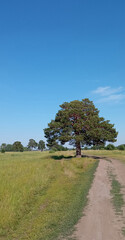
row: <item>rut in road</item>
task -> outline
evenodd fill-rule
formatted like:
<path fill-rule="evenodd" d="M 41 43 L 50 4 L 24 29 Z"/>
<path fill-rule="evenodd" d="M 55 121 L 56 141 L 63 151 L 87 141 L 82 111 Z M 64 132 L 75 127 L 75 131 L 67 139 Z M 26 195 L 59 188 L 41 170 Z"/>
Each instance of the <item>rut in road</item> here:
<path fill-rule="evenodd" d="M 121 221 L 119 221 L 115 213 L 112 202 L 112 197 L 110 192 L 111 188 L 111 183 L 109 179 L 108 172 L 109 168 L 110 169 L 114 170 L 116 166 L 117 165 L 122 164 L 118 161 L 114 161 L 114 159 L 112 162 L 101 159 L 100 160 L 99 165 L 95 174 L 95 176 L 91 189 L 90 189 L 88 198 L 89 200 L 83 216 L 78 223 L 76 227 L 76 230 L 73 236 L 75 239 L 82 240 L 121 240 L 125 239 L 121 230 L 123 226 Z M 125 173 L 125 166 L 123 163 L 121 167 L 123 172 Z M 117 167 L 117 174 L 119 174 L 118 170 L 118 166 Z M 124 177 L 124 184 L 125 182 L 125 175 Z M 120 170 L 120 165 L 119 168 Z M 124 170 L 123 169 L 124 166 Z"/>

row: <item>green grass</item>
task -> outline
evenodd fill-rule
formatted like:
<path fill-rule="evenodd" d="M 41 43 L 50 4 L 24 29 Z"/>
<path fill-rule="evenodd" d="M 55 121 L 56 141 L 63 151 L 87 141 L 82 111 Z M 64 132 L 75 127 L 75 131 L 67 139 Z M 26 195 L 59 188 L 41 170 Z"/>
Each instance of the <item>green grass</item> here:
<path fill-rule="evenodd" d="M 122 233 L 125 237 L 125 227 L 123 227 L 122 229 Z"/>
<path fill-rule="evenodd" d="M 111 183 L 111 191 L 112 199 L 115 210 L 117 214 L 122 214 L 123 210 L 122 209 L 125 203 L 123 198 L 123 194 L 121 192 L 122 187 L 121 185 L 116 178 L 116 176 L 110 173 Z"/>
<path fill-rule="evenodd" d="M 47 152 L 36 152 L 10 153 L 0 154 L 0 239 L 3 240 L 54 240 L 59 239 L 63 236 L 70 234 L 73 227 L 81 216 L 83 207 L 86 205 L 88 191 L 91 185 L 98 162 L 98 161 L 91 158 L 83 158 L 79 159 L 68 156 L 74 153 L 70 151 L 65 153 L 65 157 L 63 152 L 59 152 L 51 154 Z"/>
<path fill-rule="evenodd" d="M 116 214 L 117 215 L 121 217 L 121 221 L 123 222 L 124 226 L 125 226 L 123 214 L 123 209 L 125 205 L 125 202 L 123 196 L 122 191 L 121 191 L 123 187 L 116 178 L 117 177 L 113 174 L 111 168 L 108 173 L 111 183 L 111 188 L 110 192 L 112 196 L 112 201 Z M 121 227 L 123 228 L 121 230 L 123 235 L 125 235 L 125 227 Z"/>

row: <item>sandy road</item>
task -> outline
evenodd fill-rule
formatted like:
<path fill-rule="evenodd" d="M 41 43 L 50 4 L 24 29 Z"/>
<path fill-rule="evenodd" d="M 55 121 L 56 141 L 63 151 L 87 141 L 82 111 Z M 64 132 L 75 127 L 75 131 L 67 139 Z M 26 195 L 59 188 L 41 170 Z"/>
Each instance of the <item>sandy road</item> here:
<path fill-rule="evenodd" d="M 121 184 L 125 184 L 125 165 L 116 160 L 112 160 L 112 162 L 107 161 L 102 159 L 100 159 L 99 165 L 95 174 L 95 176 L 91 189 L 90 188 L 88 199 L 89 197 L 88 205 L 85 210 L 83 216 L 76 226 L 76 230 L 74 234 L 75 238 L 79 240 L 121 240 L 125 239 L 123 235 L 121 230 L 123 226 L 122 219 L 120 222 L 119 220 L 115 213 L 115 211 L 112 204 L 110 191 L 111 189 L 111 183 L 109 179 L 108 172 L 109 169 L 113 169 L 112 170 Z"/>

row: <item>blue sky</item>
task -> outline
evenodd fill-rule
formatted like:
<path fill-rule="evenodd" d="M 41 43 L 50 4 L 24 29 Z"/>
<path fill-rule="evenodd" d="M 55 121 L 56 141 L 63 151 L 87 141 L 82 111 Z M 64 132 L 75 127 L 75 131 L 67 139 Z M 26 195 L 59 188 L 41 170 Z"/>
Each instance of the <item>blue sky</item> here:
<path fill-rule="evenodd" d="M 80 100 L 87 97 L 94 102 L 100 111 L 100 115 L 112 121 L 119 132 L 117 144 L 125 143 L 125 129 L 124 125 L 125 113 L 125 24 L 125 1 L 107 0 L 103 1 L 97 0 L 52 0 L 5 0 L 0 1 L 0 90 L 0 108 L 1 112 L 0 119 L 0 144 L 4 142 L 11 143 L 18 140 L 27 145 L 29 139 L 33 138 L 37 141 L 44 138 L 43 130 L 51 119 L 54 119 L 56 113 L 59 109 L 59 105 L 66 101 L 70 101 L 76 99 Z"/>

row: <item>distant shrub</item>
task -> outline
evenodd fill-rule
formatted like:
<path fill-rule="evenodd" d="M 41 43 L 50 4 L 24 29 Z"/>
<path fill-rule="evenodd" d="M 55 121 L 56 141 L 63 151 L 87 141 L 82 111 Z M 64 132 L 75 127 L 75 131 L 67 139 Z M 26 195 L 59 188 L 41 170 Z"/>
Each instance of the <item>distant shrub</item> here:
<path fill-rule="evenodd" d="M 56 152 L 57 150 L 57 149 L 53 147 L 54 148 L 51 148 L 49 152 L 52 153 Z"/>
<path fill-rule="evenodd" d="M 1 149 L 1 153 L 5 153 L 5 149 Z"/>
<path fill-rule="evenodd" d="M 120 145 L 116 148 L 119 150 L 125 150 L 125 145 L 123 144 L 121 145 Z"/>
<path fill-rule="evenodd" d="M 7 144 L 5 150 L 6 152 L 10 152 L 13 151 L 13 145 L 11 144 Z"/>
<path fill-rule="evenodd" d="M 59 145 L 56 147 L 56 151 L 67 151 L 68 149 L 68 148 L 61 145 Z"/>
<path fill-rule="evenodd" d="M 50 153 L 54 153 L 55 151 L 51 149 L 49 152 Z"/>
<path fill-rule="evenodd" d="M 95 145 L 90 148 L 93 150 L 104 150 L 104 145 Z"/>
<path fill-rule="evenodd" d="M 104 148 L 107 150 L 115 150 L 115 146 L 113 144 L 109 144 Z"/>
<path fill-rule="evenodd" d="M 97 146 L 92 146 L 91 149 L 93 150 L 97 150 Z"/>
<path fill-rule="evenodd" d="M 27 147 L 23 147 L 23 150 L 26 151 L 30 151 L 32 150 Z"/>
<path fill-rule="evenodd" d="M 83 151 L 84 150 L 88 150 L 88 147 L 84 147 Z"/>
<path fill-rule="evenodd" d="M 13 151 L 18 152 L 23 152 L 24 151 L 23 146 L 21 143 L 22 142 L 17 141 L 15 143 L 14 141 L 13 147 Z"/>
<path fill-rule="evenodd" d="M 57 145 L 57 146 L 51 148 L 49 152 L 52 153 L 52 152 L 61 151 L 67 151 L 68 149 L 68 148 L 61 145 Z"/>

